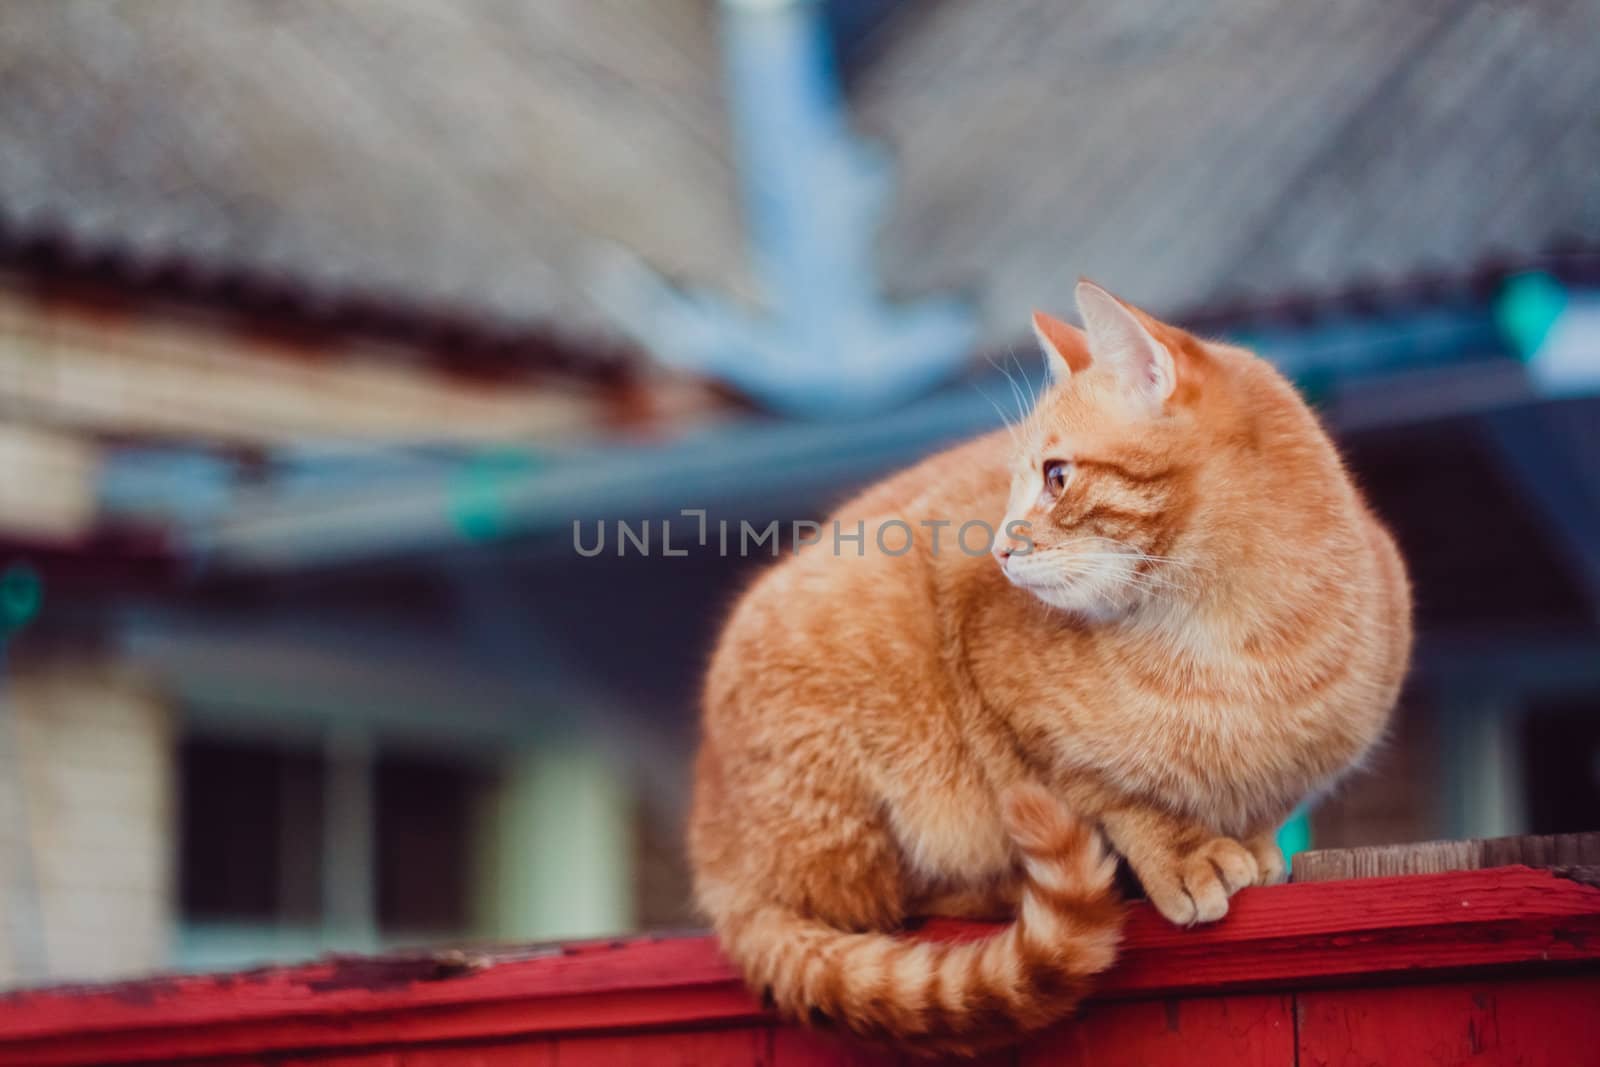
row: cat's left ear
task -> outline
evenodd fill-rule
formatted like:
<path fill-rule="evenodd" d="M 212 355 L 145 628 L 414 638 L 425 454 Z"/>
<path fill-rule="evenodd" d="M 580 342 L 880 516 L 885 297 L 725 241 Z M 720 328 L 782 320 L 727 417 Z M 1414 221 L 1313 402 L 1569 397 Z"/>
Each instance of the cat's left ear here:
<path fill-rule="evenodd" d="M 1089 348 L 1097 363 L 1112 367 L 1126 389 L 1156 412 L 1162 409 L 1178 387 L 1178 374 L 1174 354 L 1158 335 L 1158 325 L 1090 280 L 1080 279 L 1076 289 L 1077 306 L 1086 326 Z"/>
<path fill-rule="evenodd" d="M 1092 361 L 1087 337 L 1082 330 L 1040 311 L 1035 311 L 1032 320 L 1034 332 L 1046 360 L 1051 379 L 1054 383 L 1064 381 L 1073 373 L 1080 373 L 1088 369 Z"/>

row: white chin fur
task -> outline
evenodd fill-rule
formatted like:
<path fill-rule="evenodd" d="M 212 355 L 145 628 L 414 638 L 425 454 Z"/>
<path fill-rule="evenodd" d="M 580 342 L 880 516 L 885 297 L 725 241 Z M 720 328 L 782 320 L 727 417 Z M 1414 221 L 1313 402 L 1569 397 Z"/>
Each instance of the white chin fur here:
<path fill-rule="evenodd" d="M 1046 605 L 1091 623 L 1109 622 L 1127 616 L 1135 606 L 1122 598 L 1098 593 L 1092 589 L 1070 590 L 1029 588 L 1029 592 Z"/>
<path fill-rule="evenodd" d="M 1092 623 L 1112 621 L 1126 616 L 1137 607 L 1138 593 L 1128 584 L 1132 567 L 1111 561 L 1102 561 L 1086 571 L 1074 569 L 1070 577 L 1063 578 L 1056 567 L 1034 569 L 1014 561 L 1004 572 L 1012 583 L 1026 590 L 1046 605 Z"/>

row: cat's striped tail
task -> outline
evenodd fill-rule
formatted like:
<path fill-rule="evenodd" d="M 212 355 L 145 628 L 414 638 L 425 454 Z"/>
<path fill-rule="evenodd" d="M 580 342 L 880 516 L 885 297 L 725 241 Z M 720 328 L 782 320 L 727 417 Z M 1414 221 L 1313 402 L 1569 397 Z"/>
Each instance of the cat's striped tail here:
<path fill-rule="evenodd" d="M 1010 1043 L 1067 1015 L 1087 991 L 1090 978 L 1114 962 L 1124 911 L 1113 889 L 1115 862 L 1094 830 L 1074 819 L 1050 794 L 1034 786 L 1010 790 L 1003 802 L 1004 822 L 1024 861 L 1025 879 L 1017 915 L 1010 925 L 983 939 L 960 944 L 920 941 L 885 933 L 848 933 L 778 907 L 759 907 L 739 915 L 717 916 L 723 946 L 754 988 L 785 1015 L 821 1027 L 844 1030 L 864 1039 L 927 1054 L 973 1052 Z"/>

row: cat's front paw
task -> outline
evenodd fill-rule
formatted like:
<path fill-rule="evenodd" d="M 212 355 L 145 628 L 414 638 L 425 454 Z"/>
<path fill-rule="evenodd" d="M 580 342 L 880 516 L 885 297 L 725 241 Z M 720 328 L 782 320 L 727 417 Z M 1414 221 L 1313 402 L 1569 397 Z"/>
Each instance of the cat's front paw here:
<path fill-rule="evenodd" d="M 1231 838 L 1217 836 L 1186 852 L 1168 854 L 1158 863 L 1135 864 L 1135 870 L 1150 901 L 1165 918 L 1176 924 L 1185 926 L 1219 920 L 1227 914 L 1230 897 L 1241 888 L 1260 883 L 1262 873 L 1253 850 Z"/>
<path fill-rule="evenodd" d="M 1289 873 L 1288 865 L 1283 853 L 1276 840 L 1276 833 L 1270 831 L 1250 838 L 1245 844 L 1255 858 L 1258 870 L 1257 878 L 1253 884 L 1264 886 L 1276 885 L 1287 881 Z"/>

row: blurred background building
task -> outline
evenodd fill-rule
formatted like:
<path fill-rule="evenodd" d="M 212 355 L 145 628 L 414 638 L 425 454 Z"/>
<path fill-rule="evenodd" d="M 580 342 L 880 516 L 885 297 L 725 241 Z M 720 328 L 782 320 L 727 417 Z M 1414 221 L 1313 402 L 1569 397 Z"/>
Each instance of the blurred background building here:
<path fill-rule="evenodd" d="M 1063 312 L 1079 272 L 1195 329 L 1248 341 L 1277 361 L 1319 406 L 1412 562 L 1421 628 L 1416 667 L 1391 744 L 1290 833 L 1323 846 L 1595 827 L 1600 821 L 1600 101 L 1597 1 L 1298 4 L 1260 0 L 975 3 L 970 0 L 479 0 L 458 4 L 221 0 L 11 0 L 0 8 L 0 622 L 6 634 L 0 725 L 0 976 L 5 983 L 208 966 L 442 939 L 558 937 L 692 923 L 679 844 L 699 674 L 724 610 L 761 559 L 727 559 L 697 538 L 698 522 L 816 519 L 857 484 L 997 420 L 1014 395 L 1000 368 L 1038 380 L 1026 319 L 1035 306 Z M 574 522 L 652 531 L 653 553 L 614 540 L 592 559 L 574 551 Z"/>

